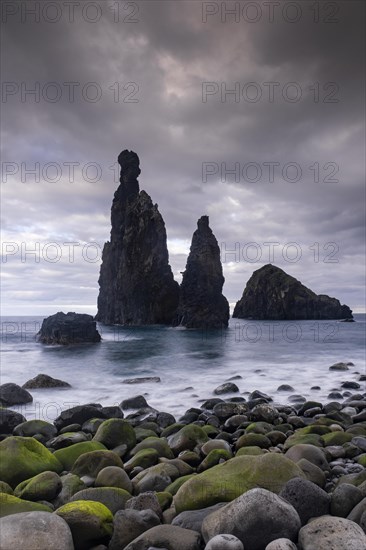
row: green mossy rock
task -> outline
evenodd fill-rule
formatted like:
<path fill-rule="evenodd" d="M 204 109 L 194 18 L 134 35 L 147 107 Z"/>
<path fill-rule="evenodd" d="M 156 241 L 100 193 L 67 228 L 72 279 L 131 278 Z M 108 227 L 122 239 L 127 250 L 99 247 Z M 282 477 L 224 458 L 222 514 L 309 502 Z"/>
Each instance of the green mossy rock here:
<path fill-rule="evenodd" d="M 174 498 L 174 502 L 177 513 L 187 510 L 196 510 L 208 507 L 220 502 L 229 502 L 251 489 L 260 487 L 271 491 L 275 493 L 279 493 L 287 481 L 295 477 L 305 478 L 304 474 L 296 464 L 282 455 L 274 453 L 267 453 L 260 456 L 241 456 L 233 458 L 200 474 L 187 481 L 178 491 Z"/>
<path fill-rule="evenodd" d="M 45 471 L 53 471 L 59 473 L 62 471 L 63 467 L 57 458 L 45 447 L 35 439 L 31 437 L 10 436 L 0 443 L 0 480 L 4 481 L 14 488 L 21 482 Z"/>
<path fill-rule="evenodd" d="M 72 473 L 77 475 L 80 477 L 86 476 L 95 479 L 100 471 L 107 466 L 115 466 L 123 468 L 123 463 L 120 457 L 112 451 L 106 450 L 95 450 L 81 455 L 75 462 L 72 468 Z"/>
<path fill-rule="evenodd" d="M 153 437 L 148 437 L 136 445 L 130 452 L 131 457 L 135 456 L 139 451 L 146 449 L 155 449 L 158 453 L 159 457 L 165 457 L 169 459 L 173 459 L 174 455 L 168 444 L 167 440 L 164 438 L 160 438 L 155 436 Z"/>
<path fill-rule="evenodd" d="M 163 430 L 160 435 L 162 437 L 168 438 L 170 436 L 176 433 L 182 429 L 185 425 L 180 423 L 174 423 L 167 427 L 163 429 Z"/>
<path fill-rule="evenodd" d="M 259 421 L 258 422 L 254 422 L 249 425 L 245 430 L 246 433 L 255 433 L 265 435 L 269 432 L 273 430 L 273 425 L 270 424 L 265 422 Z"/>
<path fill-rule="evenodd" d="M 205 425 L 201 427 L 203 428 L 202 429 L 206 434 L 209 438 L 215 438 L 220 432 L 217 428 L 211 425 Z"/>
<path fill-rule="evenodd" d="M 353 474 L 348 474 L 340 477 L 336 484 L 335 488 L 344 483 L 352 484 L 353 485 L 358 487 L 360 485 L 364 482 L 366 481 L 366 470 Z"/>
<path fill-rule="evenodd" d="M 357 463 L 361 464 L 365 469 L 366 467 L 366 453 L 362 454 L 357 458 Z"/>
<path fill-rule="evenodd" d="M 52 512 L 51 508 L 45 505 L 21 499 L 13 495 L 5 493 L 0 493 L 0 517 L 4 517 L 10 515 L 24 512 L 39 511 L 48 512 Z M 0 536 L 0 543 L 1 541 L 1 534 Z"/>
<path fill-rule="evenodd" d="M 266 436 L 271 442 L 271 446 L 276 446 L 280 444 L 284 444 L 287 438 L 285 434 L 282 432 L 278 430 L 274 430 L 272 431 L 267 433 Z"/>
<path fill-rule="evenodd" d="M 152 430 L 144 428 L 142 428 L 139 426 L 134 428 L 135 433 L 136 437 L 136 442 L 139 443 L 145 439 L 149 437 L 156 437 L 156 433 Z"/>
<path fill-rule="evenodd" d="M 213 467 L 221 462 L 227 461 L 232 458 L 232 453 L 227 450 L 223 449 L 212 449 L 209 453 L 203 460 L 199 466 L 196 472 L 201 472 Z"/>
<path fill-rule="evenodd" d="M 39 501 L 43 500 L 48 501 L 52 501 L 62 489 L 62 484 L 61 479 L 57 473 L 50 471 L 46 471 L 20 483 L 14 490 L 14 495 L 25 500 L 35 501 Z"/>
<path fill-rule="evenodd" d="M 243 447 L 239 449 L 236 453 L 235 457 L 242 456 L 249 456 L 247 455 L 256 456 L 261 455 L 265 453 L 265 451 L 259 447 L 257 446 L 250 446 L 246 447 Z"/>
<path fill-rule="evenodd" d="M 131 499 L 131 494 L 124 489 L 112 487 L 94 487 L 85 489 L 76 493 L 71 497 L 70 502 L 83 500 L 99 502 L 105 505 L 110 510 L 113 515 L 119 510 L 124 509 L 127 500 Z"/>
<path fill-rule="evenodd" d="M 22 423 L 15 427 L 13 431 L 13 435 L 27 437 L 32 437 L 38 434 L 42 435 L 46 441 L 57 435 L 57 431 L 56 427 L 52 424 L 48 422 L 42 420 L 38 420 L 34 419 Z"/>
<path fill-rule="evenodd" d="M 169 445 L 173 452 L 177 455 L 184 450 L 193 450 L 203 444 L 210 439 L 202 428 L 194 424 L 188 424 L 181 429 L 176 433 L 168 438 Z"/>
<path fill-rule="evenodd" d="M 128 450 L 132 449 L 136 444 L 136 435 L 134 430 L 130 424 L 126 420 L 114 418 L 104 421 L 99 427 L 93 439 L 95 441 L 102 443 L 107 449 L 112 449 L 122 444 L 126 445 Z"/>
<path fill-rule="evenodd" d="M 113 531 L 113 516 L 110 510 L 104 505 L 99 502 L 82 500 L 73 502 L 69 502 L 54 512 L 65 520 L 69 525 L 73 538 L 75 550 L 87 550 L 99 544 L 108 543 Z"/>
<path fill-rule="evenodd" d="M 11 495 L 13 494 L 13 490 L 8 483 L 4 482 L 5 481 L 0 481 L 0 493 L 6 493 Z"/>
<path fill-rule="evenodd" d="M 316 424 L 312 424 L 303 428 L 300 428 L 296 430 L 296 434 L 301 435 L 314 434 L 323 435 L 329 433 L 331 433 L 331 430 L 328 426 Z"/>
<path fill-rule="evenodd" d="M 193 451 L 183 451 L 179 454 L 178 458 L 186 463 L 191 466 L 194 467 L 199 465 L 201 461 L 201 458 L 199 454 Z"/>
<path fill-rule="evenodd" d="M 169 485 L 166 487 L 165 491 L 169 493 L 174 496 L 183 484 L 187 481 L 198 474 L 194 473 L 193 474 L 189 474 L 178 478 Z"/>
<path fill-rule="evenodd" d="M 98 442 L 94 441 L 87 441 L 85 442 L 77 443 L 63 449 L 60 449 L 54 452 L 54 456 L 60 461 L 65 471 L 71 471 L 74 464 L 77 459 L 84 454 L 94 451 L 101 450 L 106 450 L 105 446 Z"/>
<path fill-rule="evenodd" d="M 346 433 L 350 433 L 354 436 L 358 435 L 366 437 L 366 428 L 360 425 L 355 425 L 348 428 L 347 427 Z"/>
<path fill-rule="evenodd" d="M 145 469 L 158 463 L 159 455 L 158 450 L 150 448 L 142 449 L 137 452 L 130 460 L 125 463 L 124 467 L 126 472 L 130 472 L 136 467 L 141 467 Z"/>
<path fill-rule="evenodd" d="M 323 447 L 323 443 L 319 434 L 299 434 L 297 430 L 294 434 L 288 437 L 284 445 L 284 449 L 285 451 L 295 445 L 302 444 L 313 445 L 317 447 Z"/>
<path fill-rule="evenodd" d="M 171 504 L 173 499 L 172 494 L 166 491 L 162 491 L 164 492 L 158 492 L 157 491 L 156 496 L 163 511 L 170 507 Z"/>
<path fill-rule="evenodd" d="M 325 446 L 343 445 L 343 444 L 351 441 L 354 436 L 351 434 L 344 432 L 339 431 L 335 431 L 327 434 L 324 434 L 321 438 Z"/>
<path fill-rule="evenodd" d="M 263 449 L 268 449 L 272 445 L 270 439 L 263 434 L 255 433 L 246 433 L 239 438 L 236 443 L 236 448 L 237 450 L 243 447 L 251 446 L 255 446 L 259 447 Z"/>

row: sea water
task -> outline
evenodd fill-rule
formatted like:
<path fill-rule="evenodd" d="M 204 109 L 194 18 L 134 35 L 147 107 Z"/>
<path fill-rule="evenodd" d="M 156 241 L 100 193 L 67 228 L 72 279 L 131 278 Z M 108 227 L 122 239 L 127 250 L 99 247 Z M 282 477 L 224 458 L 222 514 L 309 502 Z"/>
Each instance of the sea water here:
<path fill-rule="evenodd" d="M 41 389 L 31 390 L 34 403 L 10 408 L 21 411 L 27 419 L 40 418 L 51 422 L 64 409 L 80 404 L 91 403 L 114 405 L 131 396 L 142 394 L 151 406 L 161 411 L 167 411 L 178 417 L 190 407 L 199 407 L 203 400 L 214 396 L 213 389 L 234 376 L 240 393 L 224 395 L 224 398 L 241 395 L 245 397 L 252 391 L 257 389 L 272 396 L 275 403 L 289 403 L 289 397 L 295 393 L 325 403 L 331 390 L 342 390 L 341 383 L 347 381 L 359 381 L 360 386 L 359 393 L 365 393 L 365 382 L 360 382 L 360 374 L 365 374 L 365 314 L 356 314 L 354 324 L 335 321 L 258 321 L 231 319 L 228 330 L 190 330 L 160 326 L 138 327 L 108 326 L 97 324 L 103 340 L 98 344 L 44 345 L 36 342 L 36 335 L 42 323 L 42 317 L 2 317 L 1 322 L 1 383 L 12 382 L 21 385 L 41 372 L 68 382 L 72 388 Z M 161 381 L 126 385 L 123 380 L 140 377 L 159 377 Z M 329 367 L 338 361 L 354 363 L 347 371 L 330 371 Z M 294 387 L 292 392 L 276 391 L 282 383 Z M 320 390 L 310 389 L 319 385 Z"/>

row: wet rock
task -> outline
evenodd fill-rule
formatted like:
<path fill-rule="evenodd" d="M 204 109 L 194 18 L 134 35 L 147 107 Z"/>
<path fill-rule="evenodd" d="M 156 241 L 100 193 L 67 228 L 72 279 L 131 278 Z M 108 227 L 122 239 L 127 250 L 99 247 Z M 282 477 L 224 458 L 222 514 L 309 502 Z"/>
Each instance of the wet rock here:
<path fill-rule="evenodd" d="M 13 383 L 6 383 L 1 385 L 0 386 L 0 405 L 4 407 L 15 405 L 27 404 L 33 401 L 33 398 L 29 392 L 18 385 Z"/>
<path fill-rule="evenodd" d="M 215 388 L 214 393 L 217 395 L 225 394 L 226 393 L 230 393 L 239 392 L 239 389 L 237 385 L 233 383 L 229 382 L 227 382 Z"/>
<path fill-rule="evenodd" d="M 38 374 L 37 376 L 27 381 L 22 387 L 25 389 L 45 388 L 66 387 L 71 387 L 70 384 L 61 380 L 53 378 L 45 374 Z"/>
<path fill-rule="evenodd" d="M 59 312 L 43 320 L 41 328 L 37 335 L 37 340 L 42 343 L 47 344 L 60 344 L 64 345 L 82 343 L 93 343 L 100 342 L 101 336 L 97 330 L 95 321 L 91 315 L 72 312 L 66 313 Z"/>
<path fill-rule="evenodd" d="M 142 377 L 129 379 L 125 379 L 121 382 L 124 384 L 128 384 L 133 385 L 131 384 L 150 383 L 157 383 L 161 382 L 161 381 L 160 377 L 156 376 L 154 377 Z"/>
<path fill-rule="evenodd" d="M 139 191 L 138 177 L 140 173 L 139 158 L 135 152 L 123 150 L 117 159 L 121 167 L 120 184 L 114 195 L 111 213 L 111 240 L 104 245 L 99 281 L 98 311 L 96 319 L 107 324 L 117 323 L 127 325 L 171 324 L 178 304 L 179 285 L 174 280 L 169 262 L 165 224 L 156 204 L 154 205 L 149 195 L 144 191 Z"/>
<path fill-rule="evenodd" d="M 209 225 L 209 216 L 202 216 L 198 221 L 196 230 L 193 235 L 190 251 L 180 288 L 178 309 L 175 318 L 174 324 L 192 328 L 208 329 L 215 328 L 227 328 L 229 319 L 229 305 L 227 299 L 221 294 L 224 281 L 220 256 L 220 250 L 216 239 Z"/>
<path fill-rule="evenodd" d="M 349 370 L 349 367 L 347 363 L 343 362 L 339 362 L 334 364 L 329 367 L 329 370 L 341 371 L 345 371 Z"/>
<path fill-rule="evenodd" d="M 120 406 L 123 410 L 134 409 L 141 409 L 149 407 L 149 406 L 145 398 L 141 395 L 136 395 L 138 396 L 131 397 L 122 401 L 120 405 Z"/>
<path fill-rule="evenodd" d="M 74 407 L 62 411 L 60 415 L 55 419 L 54 423 L 57 429 L 59 430 L 71 424 L 76 423 L 81 425 L 88 420 L 92 418 L 105 418 L 105 414 L 102 409 L 101 405 L 97 404 L 86 404 L 84 405 L 78 405 Z"/>
<path fill-rule="evenodd" d="M 294 278 L 275 266 L 268 264 L 254 272 L 247 284 L 242 297 L 236 304 L 233 314 L 233 318 L 249 318 L 263 320 L 333 319 L 352 318 L 352 312 L 347 305 L 341 305 L 337 299 L 324 295 L 317 295 Z"/>
<path fill-rule="evenodd" d="M 10 409 L 4 408 L 0 408 L 0 434 L 11 434 L 16 427 L 22 423 L 26 422 L 26 418 L 18 412 Z"/>

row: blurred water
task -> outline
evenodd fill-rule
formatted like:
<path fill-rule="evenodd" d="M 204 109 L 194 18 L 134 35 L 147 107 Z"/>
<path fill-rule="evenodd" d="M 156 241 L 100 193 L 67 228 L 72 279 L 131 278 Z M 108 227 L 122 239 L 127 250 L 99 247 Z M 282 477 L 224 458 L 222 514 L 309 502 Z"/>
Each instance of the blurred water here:
<path fill-rule="evenodd" d="M 279 385 L 284 383 L 292 385 L 295 393 L 325 402 L 331 389 L 339 389 L 342 381 L 359 379 L 359 374 L 365 374 L 365 314 L 355 314 L 356 323 L 343 323 L 335 321 L 254 321 L 231 319 L 229 329 L 221 331 L 184 330 L 158 326 L 137 328 L 97 325 L 102 337 L 102 343 L 65 346 L 45 346 L 34 341 L 42 321 L 42 317 L 2 317 L 1 322 L 1 358 L 0 383 L 13 382 L 21 385 L 38 374 L 43 373 L 67 381 L 73 387 L 68 389 L 32 390 L 34 402 L 29 405 L 11 408 L 21 411 L 27 418 L 54 419 L 63 409 L 79 404 L 95 402 L 105 405 L 117 404 L 131 395 L 143 394 L 152 406 L 178 416 L 191 406 L 199 406 L 201 400 L 212 396 L 215 387 L 233 376 L 240 375 L 241 379 L 235 381 L 243 395 L 256 389 L 269 393 L 277 402 L 288 403 L 289 393 L 276 391 Z M 131 385 L 123 384 L 124 379 L 144 376 L 159 376 L 162 382 Z M 329 371 L 329 366 L 338 361 L 353 362 L 355 366 L 347 372 Z M 361 382 L 361 393 L 366 391 L 365 382 Z M 314 385 L 320 386 L 322 390 L 309 390 Z"/>

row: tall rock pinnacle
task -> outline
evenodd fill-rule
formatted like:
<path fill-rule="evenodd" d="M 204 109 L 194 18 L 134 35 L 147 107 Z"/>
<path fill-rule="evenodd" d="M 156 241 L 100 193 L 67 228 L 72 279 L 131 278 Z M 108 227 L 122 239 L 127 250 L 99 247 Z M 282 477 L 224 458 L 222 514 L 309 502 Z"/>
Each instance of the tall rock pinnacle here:
<path fill-rule="evenodd" d="M 224 281 L 218 243 L 209 225 L 209 216 L 202 216 L 198 221 L 198 227 L 193 236 L 190 250 L 180 289 L 179 305 L 175 319 L 175 324 L 184 326 L 188 328 L 219 328 L 228 326 L 229 312 L 229 303 L 222 294 L 222 289 Z"/>
<path fill-rule="evenodd" d="M 179 286 L 174 280 L 168 257 L 166 228 L 157 205 L 152 203 L 150 196 L 144 191 L 139 191 L 138 177 L 140 173 L 138 154 L 125 150 L 117 157 L 121 167 L 120 184 L 114 195 L 111 213 L 111 222 L 112 226 L 110 242 L 105 243 L 103 251 L 99 282 L 100 287 L 96 320 L 108 324 L 146 325 L 153 324 L 171 324 L 178 304 Z"/>

